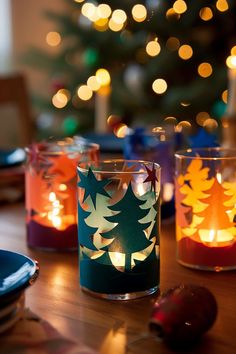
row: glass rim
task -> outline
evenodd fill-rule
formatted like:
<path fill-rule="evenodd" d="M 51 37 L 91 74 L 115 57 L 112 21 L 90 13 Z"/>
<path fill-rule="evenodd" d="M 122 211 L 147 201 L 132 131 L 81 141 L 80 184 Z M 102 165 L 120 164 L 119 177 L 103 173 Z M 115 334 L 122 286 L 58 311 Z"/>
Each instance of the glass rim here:
<path fill-rule="evenodd" d="M 99 168 L 102 164 L 106 165 L 110 165 L 114 166 L 116 162 L 117 163 L 130 163 L 137 164 L 145 166 L 150 166 L 155 165 L 156 169 L 156 171 L 160 172 L 161 170 L 161 166 L 157 163 L 152 161 L 138 160 L 131 160 L 125 159 L 119 158 L 121 159 L 116 158 L 118 159 L 108 159 L 93 161 L 82 161 L 78 163 L 77 168 L 79 170 L 82 172 L 87 172 L 89 168 L 90 165 L 94 165 L 95 163 L 99 167 L 94 166 L 93 173 L 97 173 L 118 174 L 118 173 L 127 174 L 142 174 L 146 172 L 147 171 L 125 171 L 121 169 L 115 170 L 116 169 L 110 170 L 106 169 L 102 170 L 103 169 Z M 85 165 L 88 167 L 81 167 Z"/>
<path fill-rule="evenodd" d="M 232 160 L 236 159 L 236 148 L 213 147 L 212 147 L 208 147 L 210 148 L 191 148 L 179 150 L 175 152 L 175 158 L 184 159 L 189 159 L 194 160 L 198 159 L 205 160 Z M 227 152 L 232 154 L 233 152 L 233 155 L 229 156 L 201 156 L 201 152 L 202 154 L 204 152 L 213 152 L 217 153 L 222 152 L 228 153 Z M 197 155 L 188 155 L 188 153 L 194 153 Z"/>
<path fill-rule="evenodd" d="M 94 151 L 99 151 L 100 147 L 100 145 L 96 143 L 88 141 L 85 140 L 80 142 L 75 140 L 72 139 L 74 138 L 69 138 L 72 140 L 55 139 L 57 140 L 47 140 L 39 142 L 32 143 L 28 146 L 24 148 L 24 149 L 26 153 L 30 152 L 33 147 L 37 148 L 36 152 L 42 155 L 46 156 L 51 155 L 51 156 L 55 156 L 59 155 L 63 153 L 67 154 L 80 153 L 88 153 Z M 54 145 L 58 147 L 58 150 L 54 151 L 50 151 L 50 147 L 54 146 Z M 69 146 L 75 147 L 79 148 L 71 151 L 66 150 Z"/>

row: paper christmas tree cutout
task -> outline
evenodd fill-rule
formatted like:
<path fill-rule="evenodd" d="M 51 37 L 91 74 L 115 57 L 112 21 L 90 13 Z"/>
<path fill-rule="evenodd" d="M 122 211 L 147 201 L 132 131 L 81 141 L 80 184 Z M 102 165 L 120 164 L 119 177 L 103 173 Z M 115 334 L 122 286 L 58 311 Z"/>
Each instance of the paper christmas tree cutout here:
<path fill-rule="evenodd" d="M 225 195 L 225 191 L 221 184 L 218 181 L 215 177 L 213 184 L 211 188 L 208 192 L 210 194 L 208 198 L 204 199 L 204 202 L 208 204 L 208 205 L 204 211 L 197 214 L 205 219 L 197 226 L 201 229 L 207 229 L 222 230 L 230 228 L 234 226 L 234 223 L 231 222 L 227 213 L 228 208 L 225 206 L 225 202 L 230 199 Z"/>
<path fill-rule="evenodd" d="M 214 238 L 214 242 L 230 242 L 236 234 L 235 221 L 235 216 L 236 188 L 236 184 L 227 182 L 221 184 L 218 179 L 218 175 L 209 179 L 210 168 L 203 166 L 203 160 L 197 159 L 190 162 L 185 175 L 181 175 L 177 178 L 175 195 L 176 201 L 176 221 L 178 239 L 188 236 L 197 241 L 211 242 Z M 186 206 L 192 208 L 192 222 L 188 222 L 187 216 L 189 216 Z"/>
<path fill-rule="evenodd" d="M 142 208 L 140 209 L 147 210 L 147 215 L 142 219 L 138 221 L 141 223 L 150 223 L 150 226 L 145 230 L 146 234 L 146 237 L 151 240 L 153 237 L 157 237 L 159 233 L 158 227 L 159 225 L 159 214 L 158 216 L 159 208 L 159 198 L 157 201 L 156 198 L 155 192 L 150 191 L 141 196 L 140 199 L 141 200 L 145 201 L 145 203 L 139 207 Z"/>
<path fill-rule="evenodd" d="M 85 175 L 80 171 L 78 169 L 78 173 L 80 180 L 78 183 L 78 187 L 84 188 L 84 193 L 83 202 L 89 197 L 90 197 L 92 201 L 95 208 L 96 208 L 96 198 L 97 194 L 103 195 L 109 197 L 111 196 L 105 190 L 106 185 L 110 183 L 110 180 L 106 179 L 102 180 L 97 180 L 91 168 L 89 168 L 88 171 L 87 175 Z"/>
<path fill-rule="evenodd" d="M 225 206 L 229 207 L 230 211 L 228 214 L 231 221 L 234 221 L 232 222 L 236 223 L 236 182 L 225 182 L 224 181 L 223 186 L 225 189 L 225 190 L 224 194 L 231 197 L 225 202 L 224 203 Z"/>
<path fill-rule="evenodd" d="M 93 241 L 96 248 L 101 248 L 105 245 L 111 242 L 111 240 L 105 239 L 101 236 L 101 232 L 107 231 L 114 227 L 114 224 L 108 221 L 107 217 L 112 215 L 115 213 L 109 208 L 110 204 L 110 199 L 103 195 L 98 194 L 97 196 L 96 203 L 96 209 L 93 204 L 91 205 L 89 209 L 90 213 L 86 219 L 86 224 L 91 227 L 97 227 L 97 229 L 94 235 L 94 241 Z"/>
<path fill-rule="evenodd" d="M 203 166 L 202 160 L 198 159 L 192 160 L 187 169 L 187 173 L 183 176 L 181 175 L 178 179 L 178 183 L 182 185 L 180 192 L 187 196 L 181 201 L 186 205 L 192 207 L 193 213 L 201 212 L 206 208 L 206 204 L 202 199 L 209 197 L 206 191 L 210 189 L 213 183 L 213 178 L 209 179 L 208 180 L 209 168 L 206 167 L 202 168 Z"/>
<path fill-rule="evenodd" d="M 132 178 L 120 178 L 117 172 L 117 176 L 120 181 L 114 181 L 113 177 L 102 181 L 98 181 L 91 170 L 88 174 L 80 173 L 79 192 L 79 206 L 78 210 L 79 216 L 78 230 L 80 245 L 80 283 L 83 287 L 99 293 L 116 294 L 125 294 L 131 292 L 143 291 L 157 286 L 158 282 L 159 256 L 159 245 L 157 241 L 158 233 L 158 225 L 157 220 L 158 206 L 157 195 L 155 191 L 150 190 L 141 196 L 136 196 L 132 187 L 139 193 L 146 190 L 148 186 L 142 186 L 143 181 L 139 181 L 140 188 Z M 126 175 L 132 175 L 131 170 Z"/>
<path fill-rule="evenodd" d="M 142 224 L 138 221 L 143 218 L 148 214 L 148 210 L 144 210 L 139 207 L 146 202 L 137 198 L 133 192 L 131 184 L 129 184 L 127 191 L 123 198 L 115 204 L 110 206 L 110 210 L 118 212 L 116 215 L 110 216 L 105 219 L 116 224 L 116 226 L 111 230 L 101 234 L 105 238 L 115 238 L 109 245 L 104 247 L 103 249 L 109 252 L 118 252 L 125 255 L 125 271 L 131 271 L 131 259 L 132 253 L 138 252 L 143 250 L 153 243 L 147 239 L 144 230 L 150 226 L 150 222 L 148 223 Z"/>

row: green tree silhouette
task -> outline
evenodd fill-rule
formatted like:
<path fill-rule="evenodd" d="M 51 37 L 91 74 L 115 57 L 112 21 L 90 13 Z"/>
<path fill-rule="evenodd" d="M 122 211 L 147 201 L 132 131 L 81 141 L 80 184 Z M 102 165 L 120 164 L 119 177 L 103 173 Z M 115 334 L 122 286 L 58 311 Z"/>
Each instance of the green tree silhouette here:
<path fill-rule="evenodd" d="M 105 250 L 109 252 L 118 252 L 126 254 L 125 261 L 125 271 L 131 271 L 131 259 L 132 253 L 136 252 L 141 251 L 148 247 L 152 242 L 146 238 L 144 230 L 150 226 L 151 222 L 143 223 L 138 222 L 147 215 L 150 209 L 142 209 L 139 207 L 146 202 L 137 198 L 133 192 L 131 184 L 129 184 L 127 191 L 123 198 L 118 202 L 112 206 L 108 207 L 113 211 L 119 211 L 118 214 L 106 217 L 107 220 L 117 224 L 113 229 L 107 232 L 100 234 L 105 238 L 109 238 L 114 237 L 114 240 L 108 245 L 103 248 Z"/>

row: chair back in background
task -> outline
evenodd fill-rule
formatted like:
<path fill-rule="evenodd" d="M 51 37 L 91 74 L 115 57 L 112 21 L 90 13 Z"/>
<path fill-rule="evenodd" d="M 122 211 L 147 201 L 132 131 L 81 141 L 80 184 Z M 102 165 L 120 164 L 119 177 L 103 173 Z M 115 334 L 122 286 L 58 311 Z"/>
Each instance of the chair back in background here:
<path fill-rule="evenodd" d="M 27 88 L 26 80 L 23 74 L 18 73 L 14 74 L 5 75 L 0 76 L 0 126 L 2 131 L 2 135 L 0 140 L 7 142 L 8 146 L 7 147 L 16 145 L 21 146 L 26 146 L 31 142 L 32 138 L 33 128 L 31 111 L 30 106 L 30 100 Z M 12 124 L 14 121 L 12 117 L 12 107 L 15 109 L 14 114 L 18 117 L 14 120 L 16 121 L 17 118 L 17 124 Z M 2 107 L 7 107 L 8 113 L 6 113 L 6 108 L 3 114 L 2 112 Z M 4 132 L 9 132 L 7 133 L 3 133 Z"/>

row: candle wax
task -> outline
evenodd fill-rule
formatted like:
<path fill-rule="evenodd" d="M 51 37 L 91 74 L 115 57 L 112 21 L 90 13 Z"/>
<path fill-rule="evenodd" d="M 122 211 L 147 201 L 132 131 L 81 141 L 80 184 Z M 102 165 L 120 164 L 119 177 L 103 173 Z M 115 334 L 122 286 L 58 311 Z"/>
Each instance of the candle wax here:
<path fill-rule="evenodd" d="M 235 241 L 232 245 L 226 246 L 217 246 L 209 247 L 199 242 L 194 241 L 190 238 L 184 237 L 178 243 L 178 257 L 179 261 L 194 267 L 211 267 L 209 268 L 216 267 L 231 267 L 236 266 L 236 245 Z"/>

